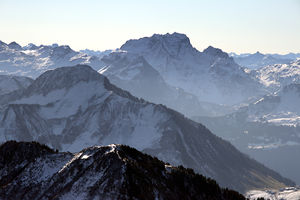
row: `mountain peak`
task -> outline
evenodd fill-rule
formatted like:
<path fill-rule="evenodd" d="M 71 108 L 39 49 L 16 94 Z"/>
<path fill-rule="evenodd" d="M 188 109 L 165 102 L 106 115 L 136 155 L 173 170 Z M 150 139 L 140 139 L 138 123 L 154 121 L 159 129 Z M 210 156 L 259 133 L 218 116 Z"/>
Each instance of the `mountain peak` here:
<path fill-rule="evenodd" d="M 193 49 L 193 48 L 188 37 L 184 34 L 182 34 L 174 32 L 175 33 L 169 34 L 171 33 L 163 34 L 155 34 L 150 37 L 146 37 L 138 39 L 130 40 L 129 40 L 123 45 L 122 45 L 120 49 L 123 50 L 130 52 L 139 54 L 140 53 L 153 51 L 158 53 L 162 53 L 163 52 L 167 55 L 172 56 L 176 56 L 180 53 L 178 52 L 184 51 L 184 49 Z"/>
<path fill-rule="evenodd" d="M 258 51 L 256 53 L 252 54 L 253 56 L 260 57 L 264 57 L 265 55 Z"/>
<path fill-rule="evenodd" d="M 175 40 L 173 39 L 182 40 L 189 40 L 189 38 L 184 34 L 175 32 L 173 33 L 159 34 L 155 34 L 151 37 L 158 38 L 166 39 L 170 39 Z"/>
<path fill-rule="evenodd" d="M 4 45 L 8 45 L 6 43 L 0 40 L 0 46 Z"/>
<path fill-rule="evenodd" d="M 43 94 L 53 90 L 54 89 L 70 88 L 71 87 L 75 84 L 82 81 L 82 82 L 99 81 L 104 81 L 105 77 L 102 75 L 98 73 L 89 66 L 87 65 L 75 65 L 77 66 L 56 68 L 57 69 L 47 71 L 38 77 L 29 88 L 32 90 Z"/>
<path fill-rule="evenodd" d="M 221 49 L 210 46 L 206 48 L 203 52 L 205 54 L 215 57 L 229 58 L 228 54 L 222 51 Z"/>
<path fill-rule="evenodd" d="M 8 46 L 9 48 L 17 50 L 21 50 L 22 48 L 19 44 L 14 41 L 14 42 L 9 43 Z"/>
<path fill-rule="evenodd" d="M 27 45 L 23 47 L 23 49 L 30 50 L 34 50 L 38 48 L 35 44 L 31 43 L 27 44 Z"/>
<path fill-rule="evenodd" d="M 71 47 L 67 45 L 55 46 L 52 45 L 53 50 L 53 54 L 58 56 L 62 56 L 67 54 L 71 52 L 72 52 L 74 51 L 70 48 Z"/>

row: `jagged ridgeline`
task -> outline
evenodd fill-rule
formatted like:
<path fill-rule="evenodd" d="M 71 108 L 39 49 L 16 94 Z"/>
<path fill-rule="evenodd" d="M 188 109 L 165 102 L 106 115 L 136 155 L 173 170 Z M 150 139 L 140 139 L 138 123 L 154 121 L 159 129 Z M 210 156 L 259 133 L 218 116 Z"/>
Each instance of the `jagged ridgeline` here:
<path fill-rule="evenodd" d="M 132 96 L 129 92 L 123 90 L 110 83 L 106 77 L 98 73 L 90 67 L 85 65 L 79 65 L 71 67 L 64 67 L 45 72 L 35 80 L 26 89 L 22 89 L 0 96 L 0 143 L 10 140 L 23 141 L 37 141 L 59 150 L 64 151 L 77 152 L 86 147 L 97 145 L 106 145 L 114 143 L 129 145 L 145 153 L 156 156 L 160 159 L 173 165 L 182 165 L 193 169 L 198 173 L 216 180 L 223 187 L 227 187 L 242 192 L 252 189 L 263 188 L 278 188 L 293 185 L 293 182 L 280 176 L 280 175 L 241 153 L 228 142 L 221 139 L 212 134 L 206 127 L 187 118 L 183 115 L 162 105 L 150 103 Z"/>
<path fill-rule="evenodd" d="M 241 200 L 246 199 L 240 194 L 232 190 L 220 188 L 216 181 L 195 173 L 192 169 L 187 169 L 181 166 L 174 167 L 157 159 L 128 146 L 122 145 L 97 146 L 86 148 L 79 152 L 74 154 L 67 152 L 57 152 L 46 146 L 35 142 L 24 142 L 8 141 L 0 146 L 0 198 L 3 199 L 112 199 L 196 199 L 211 200 Z"/>

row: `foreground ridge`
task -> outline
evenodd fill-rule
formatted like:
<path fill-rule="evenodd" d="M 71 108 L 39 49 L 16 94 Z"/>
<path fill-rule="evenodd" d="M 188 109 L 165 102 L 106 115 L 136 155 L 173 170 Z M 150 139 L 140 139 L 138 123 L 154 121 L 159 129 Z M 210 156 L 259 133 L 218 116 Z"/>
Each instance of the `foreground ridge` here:
<path fill-rule="evenodd" d="M 191 169 L 187 169 L 181 166 L 174 167 L 157 159 L 128 146 L 122 145 L 95 146 L 84 149 L 77 153 L 61 152 L 55 151 L 44 145 L 34 142 L 22 142 L 8 141 L 0 146 L 0 199 L 108 199 L 225 199 L 246 199 L 240 194 L 232 190 L 223 189 L 213 180 L 197 174 Z"/>

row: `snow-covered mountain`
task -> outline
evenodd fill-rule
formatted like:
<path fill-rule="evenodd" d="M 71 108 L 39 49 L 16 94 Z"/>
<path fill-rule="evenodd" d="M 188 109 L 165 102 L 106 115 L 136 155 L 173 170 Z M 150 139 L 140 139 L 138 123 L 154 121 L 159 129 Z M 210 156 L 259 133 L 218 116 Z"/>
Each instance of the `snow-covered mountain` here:
<path fill-rule="evenodd" d="M 285 55 L 279 54 L 269 54 L 272 56 L 276 58 L 283 59 L 288 59 L 295 60 L 300 59 L 300 53 L 290 53 L 286 54 L 283 54 Z"/>
<path fill-rule="evenodd" d="M 270 200 L 299 200 L 300 198 L 300 188 L 298 187 L 290 187 L 286 188 L 283 188 L 279 190 L 267 190 L 263 191 L 259 190 L 255 190 L 247 192 L 246 197 L 250 200 L 256 200 L 260 198 L 262 198 Z"/>
<path fill-rule="evenodd" d="M 162 35 L 155 34 L 151 37 L 145 37 L 140 39 L 127 41 L 125 44 L 121 46 L 121 50 L 136 54 L 144 57 L 148 63 L 156 69 L 167 83 L 172 86 L 181 88 L 186 91 L 197 96 L 200 100 L 214 103 L 231 104 L 238 103 L 262 92 L 260 85 L 257 81 L 253 80 L 246 71 L 233 61 L 234 60 L 221 50 L 210 46 L 202 52 L 200 52 L 192 46 L 187 36 L 183 34 L 175 33 Z"/>
<path fill-rule="evenodd" d="M 102 57 L 107 55 L 111 53 L 112 51 L 113 53 L 113 50 L 97 51 L 96 50 L 84 49 L 85 50 L 80 50 L 80 52 L 84 53 L 90 56 L 96 56 L 101 59 Z"/>
<path fill-rule="evenodd" d="M 214 178 L 223 186 L 239 190 L 243 192 L 248 189 L 267 187 L 272 188 L 280 188 L 293 183 L 239 152 L 229 143 L 215 136 L 205 127 L 186 118 L 181 114 L 164 106 L 152 104 L 137 98 L 111 84 L 106 78 L 86 65 L 80 65 L 72 67 L 65 67 L 46 72 L 40 76 L 26 89 L 16 91 L 0 97 L 0 141 L 16 140 L 21 141 L 38 141 L 60 150 L 76 152 L 85 147 L 96 145 L 107 145 L 113 143 L 127 144 L 175 165 L 181 164 L 205 175 Z"/>
<path fill-rule="evenodd" d="M 188 93 L 197 97 L 199 101 L 217 104 L 227 104 L 232 105 L 243 101 L 249 98 L 264 92 L 258 81 L 253 79 L 245 70 L 235 63 L 233 59 L 219 49 L 208 47 L 204 52 L 200 52 L 191 45 L 188 37 L 183 34 L 174 33 L 162 35 L 155 34 L 151 37 L 142 38 L 138 40 L 128 40 L 121 48 L 129 53 L 143 56 L 148 63 L 155 69 L 169 86 L 182 89 L 186 94 Z M 16 43 L 7 44 L 0 42 L 0 74 L 16 74 L 35 78 L 45 71 L 50 69 L 54 69 L 58 67 L 79 64 L 87 64 L 98 70 L 106 65 L 101 60 L 102 57 L 112 52 L 111 50 L 99 52 L 88 50 L 84 50 L 80 52 L 73 51 L 69 46 L 60 46 L 56 44 L 49 46 L 42 45 L 38 46 L 32 44 L 22 47 Z"/>
<path fill-rule="evenodd" d="M 287 64 L 294 60 L 293 59 L 283 58 L 282 58 L 278 56 L 274 57 L 273 55 L 269 54 L 263 54 L 259 52 L 255 52 L 257 53 L 251 54 L 238 55 L 236 54 L 229 54 L 234 58 L 235 62 L 244 67 L 246 67 L 250 69 L 259 69 L 268 65 L 281 64 Z"/>
<path fill-rule="evenodd" d="M 93 56 L 89 56 L 86 54 L 74 51 L 68 46 L 60 46 L 56 44 L 49 46 L 42 45 L 38 46 L 32 44 L 22 47 L 15 42 L 8 44 L 0 41 L 0 74 L 6 74 L 26 76 L 30 77 L 35 78 L 45 71 L 59 67 L 70 65 L 83 64 L 88 64 L 97 67 L 101 62 L 99 57 Z"/>
<path fill-rule="evenodd" d="M 29 85 L 34 81 L 30 78 L 19 76 L 1 75 L 0 76 L 0 95 L 2 95 L 16 90 L 25 88 L 29 86 Z"/>
<path fill-rule="evenodd" d="M 288 85 L 294 83 L 300 83 L 300 59 L 297 60 L 289 64 L 278 64 L 266 66 L 254 72 L 253 73 L 260 82 L 269 88 L 270 91 L 275 91 Z"/>
<path fill-rule="evenodd" d="M 97 146 L 86 148 L 77 153 L 58 153 L 46 146 L 35 143 L 15 142 L 11 141 L 0 146 L 0 199 L 79 199 L 143 199 L 147 200 L 160 199 L 185 199 L 190 200 L 194 199 L 205 200 L 209 199 L 230 200 L 245 200 L 245 197 L 234 191 L 220 188 L 215 181 L 194 173 L 192 169 L 186 169 L 182 167 L 174 167 L 157 159 L 142 153 L 128 146 L 119 145 Z"/>
<path fill-rule="evenodd" d="M 206 115 L 210 116 L 215 114 L 214 109 L 210 109 L 204 108 L 208 103 L 199 102 L 198 98 L 192 94 L 186 93 L 183 89 L 172 87 L 166 83 L 157 70 L 156 70 L 141 56 L 123 51 L 116 51 L 102 58 L 104 65 L 98 72 L 108 77 L 111 82 L 121 88 L 128 91 L 135 96 L 159 104 L 163 104 L 188 116 L 199 115 Z"/>

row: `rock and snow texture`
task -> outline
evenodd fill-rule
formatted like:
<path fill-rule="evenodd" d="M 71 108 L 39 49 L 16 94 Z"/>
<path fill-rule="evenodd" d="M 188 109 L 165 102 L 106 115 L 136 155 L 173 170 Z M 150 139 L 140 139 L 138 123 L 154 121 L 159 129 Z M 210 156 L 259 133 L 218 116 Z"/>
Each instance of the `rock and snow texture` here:
<path fill-rule="evenodd" d="M 6 94 L 19 89 L 23 89 L 29 86 L 33 81 L 32 79 L 26 77 L 18 76 L 4 75 L 0 75 L 0 95 Z"/>
<path fill-rule="evenodd" d="M 123 51 L 116 51 L 102 58 L 104 65 L 98 72 L 108 77 L 111 82 L 121 88 L 128 91 L 135 96 L 157 104 L 163 104 L 188 116 L 198 115 L 200 113 L 203 115 L 211 115 L 212 111 L 204 108 L 203 103 L 199 101 L 197 97 L 184 91 L 180 88 L 172 87 L 166 83 L 157 70 L 156 70 L 141 56 Z"/>
<path fill-rule="evenodd" d="M 235 61 L 235 62 L 244 67 L 246 67 L 250 69 L 259 69 L 268 65 L 281 64 L 286 64 L 290 63 L 293 59 L 287 58 L 280 58 L 279 56 L 275 56 L 267 54 L 266 55 L 259 52 L 255 52 L 257 53 L 245 55 L 241 55 L 231 54 L 233 57 Z"/>
<path fill-rule="evenodd" d="M 186 118 L 183 115 L 161 105 L 155 105 L 139 99 L 113 85 L 103 76 L 95 71 L 91 67 L 82 65 L 71 67 L 65 67 L 46 72 L 37 78 L 30 86 L 25 89 L 2 95 L 0 99 L 0 141 L 4 142 L 9 140 L 28 141 L 38 141 L 60 150 L 75 152 L 92 145 L 105 145 L 113 143 L 117 143 L 130 145 L 144 152 L 148 153 L 174 165 L 180 164 L 194 169 L 198 172 L 215 179 L 223 186 L 243 191 L 248 189 L 265 187 L 274 188 L 284 187 L 286 185 L 293 185 L 293 183 L 237 151 L 232 145 L 215 136 L 205 127 Z"/>
<path fill-rule="evenodd" d="M 246 197 L 250 199 L 251 200 L 255 200 L 259 198 L 263 198 L 267 200 L 299 200 L 300 198 L 300 188 L 298 187 L 287 187 L 289 188 L 285 188 L 278 190 L 265 190 L 267 191 L 254 190 L 247 192 Z"/>
<path fill-rule="evenodd" d="M 94 56 L 90 56 L 84 53 L 77 52 L 73 50 L 68 46 L 64 45 L 60 46 L 56 44 L 49 46 L 43 45 L 37 46 L 33 44 L 30 44 L 24 47 L 21 46 L 14 42 L 7 44 L 0 41 L 0 74 L 7 74 L 32 77 L 35 78 L 45 71 L 59 67 L 70 65 L 83 64 L 88 64 L 96 68 L 101 62 L 99 57 Z"/>
<path fill-rule="evenodd" d="M 136 40 L 129 40 L 120 48 L 122 50 L 139 55 L 144 57 L 147 62 L 156 69 L 168 84 L 175 87 L 181 88 L 187 92 L 196 95 L 200 101 L 205 101 L 215 103 L 228 104 L 232 105 L 233 104 L 238 103 L 262 92 L 260 88 L 260 84 L 249 75 L 245 70 L 235 63 L 233 59 L 219 49 L 210 46 L 202 52 L 200 52 L 191 45 L 189 39 L 186 35 L 177 33 L 161 35 L 155 34 L 151 37 L 146 37 Z"/>
<path fill-rule="evenodd" d="M 59 153 L 37 143 L 14 142 L 10 141 L 0 146 L 0 199 L 91 199 L 144 199 L 148 200 L 161 199 L 191 199 L 242 200 L 246 199 L 242 195 L 234 191 L 220 188 L 215 181 L 194 173 L 191 169 L 186 169 L 182 167 L 174 167 L 148 155 L 142 153 L 128 146 L 119 145 L 95 146 L 86 148 L 77 153 Z"/>
<path fill-rule="evenodd" d="M 288 85 L 294 83 L 300 83 L 300 59 L 297 60 L 288 64 L 278 64 L 266 66 L 260 69 L 255 71 L 255 75 L 258 80 L 267 87 L 268 87 L 270 91 L 275 91 Z"/>

